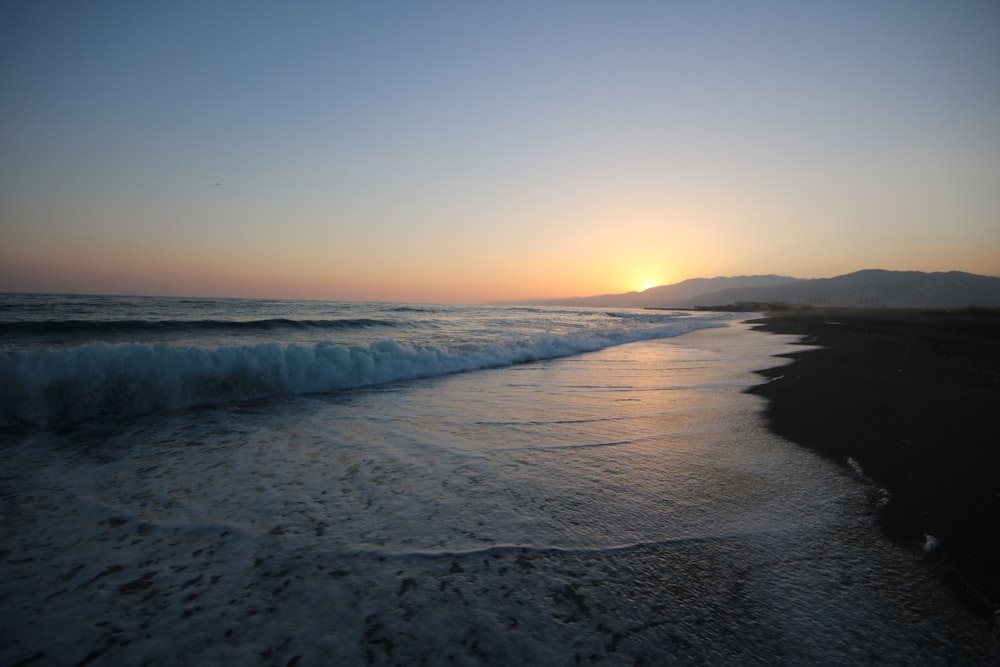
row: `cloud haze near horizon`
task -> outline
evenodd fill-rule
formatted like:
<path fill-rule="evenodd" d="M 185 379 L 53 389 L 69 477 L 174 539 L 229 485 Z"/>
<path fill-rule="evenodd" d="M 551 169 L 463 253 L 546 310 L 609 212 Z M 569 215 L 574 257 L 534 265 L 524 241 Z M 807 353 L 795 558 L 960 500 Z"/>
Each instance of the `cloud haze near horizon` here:
<path fill-rule="evenodd" d="M 191 2 L 6 3 L 0 11 L 0 80 L 3 96 L 0 136 L 0 290 L 467 302 L 623 292 L 700 276 L 766 273 L 822 278 L 863 268 L 1000 272 L 1000 4 L 967 0 L 804 3 L 762 2 L 337 3 Z"/>

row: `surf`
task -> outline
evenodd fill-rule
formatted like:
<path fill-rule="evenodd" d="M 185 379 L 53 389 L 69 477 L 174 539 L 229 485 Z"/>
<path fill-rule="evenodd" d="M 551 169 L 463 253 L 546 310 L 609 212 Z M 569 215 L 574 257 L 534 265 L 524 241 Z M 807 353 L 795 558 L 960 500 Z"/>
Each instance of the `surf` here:
<path fill-rule="evenodd" d="M 270 342 L 247 345 L 173 347 L 164 343 L 119 343 L 93 342 L 66 349 L 8 350 L 0 353 L 0 419 L 4 425 L 74 421 L 105 415 L 131 415 L 230 401 L 274 396 L 331 392 L 545 360 L 589 352 L 630 342 L 677 336 L 696 329 L 726 324 L 701 320 L 678 320 L 645 328 L 551 334 L 482 343 L 447 346 L 405 344 L 387 337 L 364 346 L 339 344 L 327 341 L 311 344 Z"/>

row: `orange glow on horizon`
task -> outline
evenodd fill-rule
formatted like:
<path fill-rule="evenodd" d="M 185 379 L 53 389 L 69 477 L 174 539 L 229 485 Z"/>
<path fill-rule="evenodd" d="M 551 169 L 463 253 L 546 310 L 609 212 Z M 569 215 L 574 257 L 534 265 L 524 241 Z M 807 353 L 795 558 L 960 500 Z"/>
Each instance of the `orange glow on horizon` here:
<path fill-rule="evenodd" d="M 642 283 L 639 289 L 640 292 L 645 291 L 654 287 L 661 285 L 662 283 L 657 280 L 647 280 Z"/>

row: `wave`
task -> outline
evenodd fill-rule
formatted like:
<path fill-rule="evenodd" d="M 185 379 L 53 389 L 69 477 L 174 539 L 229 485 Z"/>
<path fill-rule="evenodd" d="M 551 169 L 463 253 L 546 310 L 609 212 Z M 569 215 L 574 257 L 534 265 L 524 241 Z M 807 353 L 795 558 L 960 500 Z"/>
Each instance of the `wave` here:
<path fill-rule="evenodd" d="M 682 311 L 672 311 L 654 310 L 650 310 L 637 312 L 633 311 L 606 311 L 605 314 L 609 317 L 616 318 L 633 322 L 660 322 L 666 317 L 670 318 L 689 317 L 689 313 Z"/>
<path fill-rule="evenodd" d="M 0 322 L 0 335 L 31 336 L 62 335 L 74 337 L 120 333 L 210 332 L 245 332 L 291 330 L 337 330 L 397 326 L 395 321 L 366 318 L 326 319 L 314 320 L 297 320 L 280 318 L 247 321 L 225 320 L 89 320 Z"/>
<path fill-rule="evenodd" d="M 781 530 L 759 529 L 750 528 L 746 530 L 698 531 L 656 539 L 592 544 L 557 543 L 543 544 L 526 542 L 473 546 L 463 549 L 433 548 L 399 550 L 376 548 L 367 545 L 351 550 L 355 554 L 362 554 L 377 558 L 408 559 L 481 559 L 485 557 L 544 557 L 554 555 L 583 556 L 607 556 L 632 552 L 653 551 L 662 553 L 664 549 L 691 545 L 747 541 L 780 534 Z"/>
<path fill-rule="evenodd" d="M 568 356 L 634 341 L 676 336 L 699 328 L 725 326 L 722 322 L 682 321 L 645 329 L 621 330 L 586 334 L 546 335 L 526 340 L 456 348 L 404 345 L 386 338 L 364 347 L 323 342 L 311 345 L 267 343 L 219 347 L 172 347 L 164 344 L 92 342 L 72 349 L 9 351 L 0 352 L 0 424 L 71 422 L 102 415 L 131 415 L 219 402 L 272 396 L 329 392 Z"/>

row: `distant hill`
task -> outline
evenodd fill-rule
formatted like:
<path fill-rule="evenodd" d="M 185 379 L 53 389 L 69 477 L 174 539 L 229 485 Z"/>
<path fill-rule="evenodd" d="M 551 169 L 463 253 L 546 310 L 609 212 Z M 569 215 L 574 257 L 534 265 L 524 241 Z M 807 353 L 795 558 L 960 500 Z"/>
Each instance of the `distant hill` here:
<path fill-rule="evenodd" d="M 828 306 L 882 308 L 960 308 L 968 306 L 1000 307 L 1000 278 L 954 271 L 929 273 L 910 271 L 864 270 L 827 279 L 801 280 L 779 285 L 726 289 L 700 294 L 684 302 L 682 306 L 702 306 L 723 305 L 745 302 L 803 304 L 817 306 Z"/>
<path fill-rule="evenodd" d="M 690 301 L 703 294 L 714 293 L 730 289 L 751 288 L 787 284 L 799 280 L 788 276 L 768 275 L 724 277 L 690 279 L 678 283 L 650 288 L 641 292 L 633 292 L 561 299 L 541 299 L 513 302 L 519 305 L 530 305 L 621 308 L 630 307 L 642 308 L 647 307 L 687 307 Z"/>
<path fill-rule="evenodd" d="M 692 279 L 643 291 L 564 299 L 546 299 L 516 302 L 523 305 L 584 306 L 595 307 L 682 308 L 724 306 L 740 303 L 782 303 L 796 305 L 884 308 L 962 308 L 968 306 L 1000 307 L 1000 278 L 954 271 L 946 272 L 889 271 L 872 269 L 859 271 L 831 278 L 815 279 L 800 279 L 776 275 L 764 275 Z"/>

